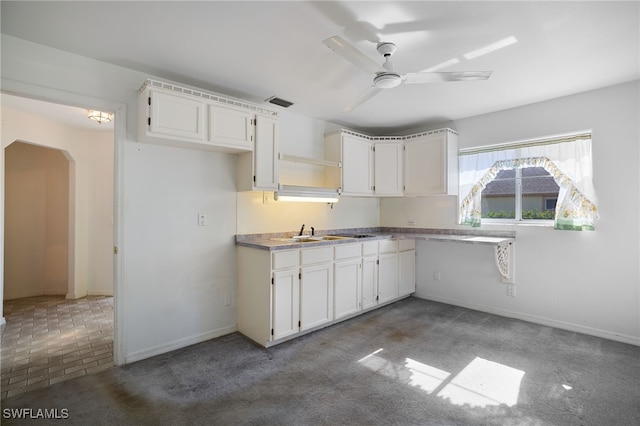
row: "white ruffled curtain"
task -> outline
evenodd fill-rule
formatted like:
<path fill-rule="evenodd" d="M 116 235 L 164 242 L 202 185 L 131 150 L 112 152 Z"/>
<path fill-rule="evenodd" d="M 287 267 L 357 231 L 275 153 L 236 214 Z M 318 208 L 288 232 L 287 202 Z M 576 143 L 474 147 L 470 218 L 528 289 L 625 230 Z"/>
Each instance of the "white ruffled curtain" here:
<path fill-rule="evenodd" d="M 543 167 L 554 179 L 560 188 L 555 213 L 554 228 L 564 230 L 594 230 L 594 222 L 598 219 L 597 198 L 592 179 L 591 138 L 587 138 L 561 142 L 533 145 L 526 145 L 511 148 L 461 153 L 459 158 L 460 184 L 459 224 L 479 227 L 481 223 L 481 192 L 495 177 L 500 170 L 524 167 Z"/>

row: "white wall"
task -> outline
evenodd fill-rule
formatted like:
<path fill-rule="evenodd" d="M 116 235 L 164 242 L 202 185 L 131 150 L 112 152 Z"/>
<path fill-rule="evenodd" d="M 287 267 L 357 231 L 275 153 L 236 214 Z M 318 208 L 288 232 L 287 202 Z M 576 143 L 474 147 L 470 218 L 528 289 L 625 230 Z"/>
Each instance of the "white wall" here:
<path fill-rule="evenodd" d="M 75 252 L 75 274 L 69 274 L 67 278 L 75 277 L 73 292 L 62 292 L 70 298 L 84 297 L 88 294 L 101 295 L 113 295 L 113 258 L 112 251 L 114 235 L 113 222 L 113 134 L 109 132 L 81 130 L 67 126 L 3 105 L 2 149 L 17 140 L 41 146 L 60 150 L 66 155 L 70 165 L 70 198 L 75 197 L 75 209 L 68 212 L 75 215 L 76 225 L 74 238 L 70 242 Z M 14 284 L 4 292 L 4 298 L 25 297 L 28 293 L 17 291 Z M 62 248 L 49 248 L 55 251 Z M 8 210 L 13 206 L 6 205 Z M 53 294 L 61 294 L 57 290 Z"/>
<path fill-rule="evenodd" d="M 236 327 L 236 258 L 235 254 L 236 202 L 235 181 L 237 160 L 232 155 L 133 143 L 127 143 L 125 156 L 127 165 L 125 221 L 127 230 L 124 241 L 126 278 L 124 300 L 126 311 L 126 346 L 128 359 L 135 360 L 235 331 Z M 207 227 L 198 227 L 197 213 L 207 214 Z"/>
<path fill-rule="evenodd" d="M 636 218 L 640 197 L 639 151 L 640 129 L 639 82 L 624 84 L 518 108 L 457 121 L 452 125 L 459 133 L 459 147 L 466 148 L 527 139 L 588 129 L 593 131 L 594 183 L 598 192 L 600 217 L 594 232 L 555 231 L 548 228 L 519 226 L 507 227 L 483 225 L 482 229 L 507 229 L 516 231 L 516 298 L 508 297 L 492 262 L 492 250 L 488 247 L 446 243 L 418 243 L 417 294 L 421 297 L 516 317 L 633 343 L 640 344 L 640 296 L 639 253 L 640 229 Z M 407 219 L 415 218 L 417 227 L 456 228 L 457 197 L 414 199 L 384 199 L 381 204 L 381 226 L 406 226 Z M 435 271 L 440 271 L 442 279 L 436 282 L 433 278 Z"/>

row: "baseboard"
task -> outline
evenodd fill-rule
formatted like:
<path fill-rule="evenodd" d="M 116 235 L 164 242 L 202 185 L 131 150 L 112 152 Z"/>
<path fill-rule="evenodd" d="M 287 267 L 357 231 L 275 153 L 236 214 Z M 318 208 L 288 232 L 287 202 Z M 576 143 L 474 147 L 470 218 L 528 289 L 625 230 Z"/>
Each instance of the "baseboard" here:
<path fill-rule="evenodd" d="M 91 290 L 87 292 L 87 296 L 96 296 L 113 297 L 114 295 L 112 291 L 99 291 Z"/>
<path fill-rule="evenodd" d="M 193 336 L 176 340 L 172 342 L 151 348 L 135 352 L 129 354 L 125 354 L 125 359 L 124 363 L 126 364 L 138 361 L 175 350 L 199 343 L 237 331 L 237 325 L 232 325 L 234 326 L 225 327 L 214 330 Z"/>
<path fill-rule="evenodd" d="M 418 296 L 414 295 L 415 297 L 419 298 L 448 304 L 507 317 L 556 328 L 581 333 L 624 343 L 640 346 L 640 337 L 631 336 L 597 328 L 583 326 L 578 324 L 532 315 L 480 305 L 465 302 L 433 295 L 426 294 Z"/>

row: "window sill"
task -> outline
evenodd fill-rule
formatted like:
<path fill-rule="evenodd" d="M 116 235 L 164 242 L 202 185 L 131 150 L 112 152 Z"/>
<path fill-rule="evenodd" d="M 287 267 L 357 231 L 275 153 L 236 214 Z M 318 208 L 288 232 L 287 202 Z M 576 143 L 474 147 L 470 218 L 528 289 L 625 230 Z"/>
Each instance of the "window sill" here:
<path fill-rule="evenodd" d="M 511 220 L 485 219 L 481 219 L 481 226 L 489 225 L 490 226 L 513 226 L 520 227 L 524 226 L 529 227 L 549 227 L 553 228 L 554 224 L 554 220 L 525 220 L 521 221 Z"/>

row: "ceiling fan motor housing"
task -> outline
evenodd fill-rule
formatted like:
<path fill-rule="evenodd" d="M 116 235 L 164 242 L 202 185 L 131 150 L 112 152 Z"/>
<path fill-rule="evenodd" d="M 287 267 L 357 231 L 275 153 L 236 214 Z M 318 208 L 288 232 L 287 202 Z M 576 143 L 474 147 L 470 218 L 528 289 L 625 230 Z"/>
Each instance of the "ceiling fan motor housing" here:
<path fill-rule="evenodd" d="M 382 56 L 387 57 L 392 56 L 395 52 L 397 48 L 395 44 L 391 42 L 381 42 L 377 44 L 377 50 Z"/>

